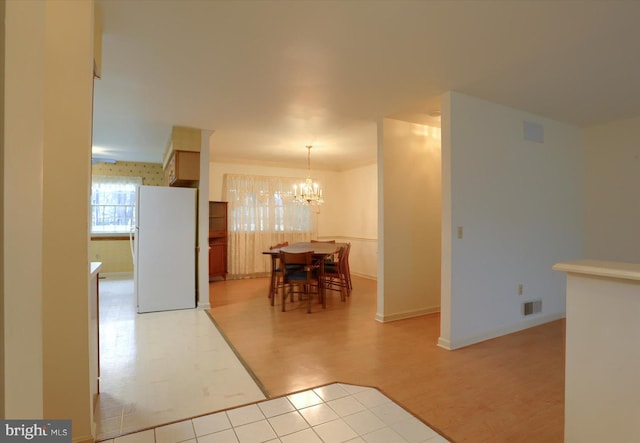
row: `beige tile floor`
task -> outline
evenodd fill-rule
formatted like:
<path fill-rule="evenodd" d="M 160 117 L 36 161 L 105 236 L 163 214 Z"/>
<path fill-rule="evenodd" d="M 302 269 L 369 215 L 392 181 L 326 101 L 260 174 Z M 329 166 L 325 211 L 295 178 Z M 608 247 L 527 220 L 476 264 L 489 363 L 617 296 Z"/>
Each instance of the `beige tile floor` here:
<path fill-rule="evenodd" d="M 100 358 L 101 362 L 100 393 L 95 413 L 98 440 L 253 402 L 267 398 L 260 388 L 232 351 L 205 311 L 195 309 L 142 314 L 136 313 L 132 279 L 105 278 L 100 280 Z"/>
<path fill-rule="evenodd" d="M 374 388 L 336 383 L 301 392 L 191 419 L 109 440 L 108 443 L 256 443 L 260 442 L 311 443 L 365 442 L 370 443 L 440 443 L 448 441 Z"/>

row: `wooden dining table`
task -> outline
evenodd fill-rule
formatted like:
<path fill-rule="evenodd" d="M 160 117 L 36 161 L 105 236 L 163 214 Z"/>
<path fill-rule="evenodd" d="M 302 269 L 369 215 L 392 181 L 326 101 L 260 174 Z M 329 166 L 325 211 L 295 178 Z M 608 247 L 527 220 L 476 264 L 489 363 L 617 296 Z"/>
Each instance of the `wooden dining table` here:
<path fill-rule="evenodd" d="M 262 253 L 271 256 L 272 271 L 269 292 L 269 297 L 276 297 L 275 278 L 275 271 L 277 267 L 277 259 L 281 251 L 292 253 L 302 253 L 312 251 L 314 262 L 318 263 L 319 269 L 320 281 L 323 281 L 324 271 L 324 266 L 325 258 L 338 253 L 341 247 L 347 246 L 346 243 L 310 242 L 298 242 L 279 248 L 270 249 Z M 323 284 L 319 284 L 319 289 L 321 293 L 320 295 L 323 303 L 323 307 L 326 307 L 325 289 Z"/>

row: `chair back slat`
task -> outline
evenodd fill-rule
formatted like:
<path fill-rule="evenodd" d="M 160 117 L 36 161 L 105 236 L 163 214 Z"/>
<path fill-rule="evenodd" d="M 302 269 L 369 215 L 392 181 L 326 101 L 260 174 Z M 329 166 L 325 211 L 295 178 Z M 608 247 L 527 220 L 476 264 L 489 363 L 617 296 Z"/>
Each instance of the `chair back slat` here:
<path fill-rule="evenodd" d="M 301 292 L 307 296 L 308 302 L 307 312 L 311 313 L 311 298 L 310 287 L 315 284 L 318 294 L 320 294 L 320 284 L 318 280 L 318 276 L 317 267 L 313 265 L 313 252 L 310 251 L 298 253 L 281 251 L 279 253 L 280 267 L 282 271 L 283 283 L 282 310 L 285 311 L 287 295 L 286 286 L 289 286 L 289 294 L 292 294 L 291 286 L 297 285 L 301 286 Z"/>
<path fill-rule="evenodd" d="M 313 251 L 298 253 L 294 253 L 290 252 L 280 251 L 280 256 L 281 263 L 286 264 L 299 264 L 310 265 L 312 262 Z"/>

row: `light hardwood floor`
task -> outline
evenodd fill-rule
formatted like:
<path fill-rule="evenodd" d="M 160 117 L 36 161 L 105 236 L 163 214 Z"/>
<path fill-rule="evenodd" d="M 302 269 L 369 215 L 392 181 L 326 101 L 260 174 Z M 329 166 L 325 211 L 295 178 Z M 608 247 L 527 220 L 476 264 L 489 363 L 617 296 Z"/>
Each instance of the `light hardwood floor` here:
<path fill-rule="evenodd" d="M 563 442 L 564 384 L 564 321 L 557 321 L 454 351 L 447 351 L 436 346 L 439 333 L 439 315 L 435 314 L 383 324 L 374 321 L 376 306 L 376 281 L 354 277 L 354 291 L 347 302 L 341 302 L 339 293 L 329 293 L 327 310 L 316 304 L 312 313 L 307 315 L 305 302 L 288 305 L 287 312 L 281 312 L 280 301 L 272 308 L 267 297 L 268 279 L 230 280 L 210 283 L 211 314 L 222 331 L 271 396 L 277 396 L 336 381 L 376 387 L 451 440 L 459 442 Z"/>

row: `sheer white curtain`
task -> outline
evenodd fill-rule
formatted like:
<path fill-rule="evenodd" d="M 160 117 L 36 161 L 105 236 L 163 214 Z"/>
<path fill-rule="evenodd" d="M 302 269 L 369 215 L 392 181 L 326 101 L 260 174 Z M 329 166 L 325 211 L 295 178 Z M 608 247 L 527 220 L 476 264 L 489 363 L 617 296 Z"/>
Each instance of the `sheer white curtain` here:
<path fill-rule="evenodd" d="M 286 241 L 290 243 L 308 241 L 315 236 L 315 214 L 306 206 L 301 206 L 293 202 L 293 185 L 298 183 L 299 179 L 278 177 L 225 174 L 223 178 L 223 196 L 228 203 L 228 221 L 229 239 L 228 271 L 231 276 L 259 275 L 270 272 L 270 258 L 262 253 L 272 245 Z"/>

